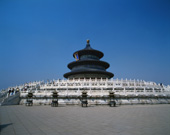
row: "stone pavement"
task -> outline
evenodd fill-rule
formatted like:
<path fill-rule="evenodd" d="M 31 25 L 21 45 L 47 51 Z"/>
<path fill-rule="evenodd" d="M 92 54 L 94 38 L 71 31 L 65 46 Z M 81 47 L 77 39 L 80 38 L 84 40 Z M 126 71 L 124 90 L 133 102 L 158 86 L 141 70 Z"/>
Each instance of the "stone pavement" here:
<path fill-rule="evenodd" d="M 162 104 L 163 105 L 129 105 L 116 107 L 102 106 L 92 106 L 87 108 L 83 108 L 79 106 L 62 106 L 58 107 L 44 106 L 37 106 L 27 107 L 23 105 L 7 106 L 0 106 L 0 126 L 1 128 L 0 135 L 166 135 L 170 134 L 170 105 L 166 105 Z"/>

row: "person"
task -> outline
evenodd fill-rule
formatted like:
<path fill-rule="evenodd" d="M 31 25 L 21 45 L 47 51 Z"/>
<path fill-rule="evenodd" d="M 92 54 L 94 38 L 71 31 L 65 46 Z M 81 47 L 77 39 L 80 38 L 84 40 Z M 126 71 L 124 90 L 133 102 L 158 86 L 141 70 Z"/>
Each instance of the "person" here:
<path fill-rule="evenodd" d="M 8 96 L 10 96 L 11 92 L 11 87 L 8 92 Z"/>
<path fill-rule="evenodd" d="M 14 87 L 11 92 L 13 93 L 11 95 L 15 94 L 14 93 Z"/>
<path fill-rule="evenodd" d="M 18 93 L 19 92 L 19 88 L 17 88 L 15 93 Z"/>

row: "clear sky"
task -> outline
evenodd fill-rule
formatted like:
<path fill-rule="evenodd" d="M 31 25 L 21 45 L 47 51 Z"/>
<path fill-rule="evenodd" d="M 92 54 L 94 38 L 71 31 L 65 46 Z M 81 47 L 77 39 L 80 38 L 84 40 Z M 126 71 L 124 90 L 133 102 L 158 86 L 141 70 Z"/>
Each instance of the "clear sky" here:
<path fill-rule="evenodd" d="M 69 71 L 67 64 L 74 61 L 73 54 L 76 51 L 85 48 L 87 39 L 90 39 L 90 43 L 92 48 L 102 51 L 105 56 L 100 60 L 107 61 L 110 65 L 109 71 L 115 74 L 114 78 L 133 79 L 138 79 L 148 81 L 153 81 L 157 83 L 162 83 L 166 85 L 170 84 L 170 0 L 0 0 L 0 89 L 21 84 L 32 81 L 41 80 L 63 79 L 63 74 Z"/>

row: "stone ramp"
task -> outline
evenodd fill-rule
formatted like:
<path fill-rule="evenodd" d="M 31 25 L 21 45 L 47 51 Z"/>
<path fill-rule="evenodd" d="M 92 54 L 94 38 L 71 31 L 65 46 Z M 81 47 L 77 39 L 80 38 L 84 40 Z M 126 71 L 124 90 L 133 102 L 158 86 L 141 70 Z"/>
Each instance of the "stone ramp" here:
<path fill-rule="evenodd" d="M 0 107 L 1 105 L 1 104 L 7 96 L 8 92 L 3 92 L 5 93 L 0 93 Z"/>
<path fill-rule="evenodd" d="M 20 101 L 20 93 L 16 93 L 16 94 L 12 96 L 8 96 L 10 97 L 4 99 L 3 101 L 2 99 L 1 106 L 8 105 L 18 105 Z"/>

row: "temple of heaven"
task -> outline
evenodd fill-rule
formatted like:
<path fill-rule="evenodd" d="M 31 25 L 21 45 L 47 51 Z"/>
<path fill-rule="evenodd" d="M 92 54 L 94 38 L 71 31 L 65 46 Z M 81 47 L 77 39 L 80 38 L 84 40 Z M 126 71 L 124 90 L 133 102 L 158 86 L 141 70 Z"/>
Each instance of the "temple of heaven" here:
<path fill-rule="evenodd" d="M 68 64 L 68 68 L 72 71 L 71 72 L 65 73 L 64 76 L 66 78 L 72 79 L 75 78 L 87 78 L 85 79 L 92 78 L 107 78 L 109 79 L 113 77 L 114 75 L 113 73 L 109 72 L 106 71 L 106 69 L 110 67 L 109 63 L 99 60 L 105 55 L 102 52 L 91 48 L 89 39 L 88 41 L 87 39 L 87 43 L 85 48 L 81 50 L 77 51 L 74 54 L 73 52 L 73 57 L 77 60 Z"/>
<path fill-rule="evenodd" d="M 73 52 L 73 57 L 77 60 L 68 64 L 68 68 L 72 71 L 64 74 L 65 79 L 60 79 L 48 81 L 46 82 L 42 81 L 38 81 L 27 83 L 12 87 L 10 87 L 4 90 L 0 90 L 0 105 L 7 105 L 22 104 L 29 105 L 31 102 L 34 105 L 47 105 L 56 106 L 53 104 L 62 105 L 81 105 L 84 103 L 88 104 L 88 106 L 93 105 L 111 105 L 111 103 L 116 102 L 117 105 L 122 105 L 145 104 L 170 104 L 170 85 L 165 85 L 161 83 L 157 85 L 155 82 L 149 81 L 130 79 L 113 79 L 113 73 L 105 71 L 109 68 L 110 64 L 100 59 L 105 55 L 102 52 L 91 48 L 89 41 L 87 39 L 87 43 L 85 48 L 74 53 Z M 15 90 L 14 94 L 9 91 Z M 32 92 L 32 98 L 30 96 Z"/>

